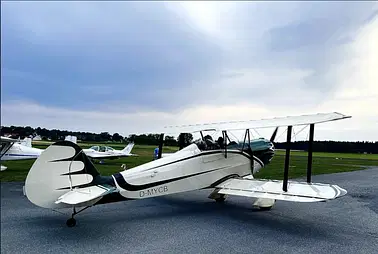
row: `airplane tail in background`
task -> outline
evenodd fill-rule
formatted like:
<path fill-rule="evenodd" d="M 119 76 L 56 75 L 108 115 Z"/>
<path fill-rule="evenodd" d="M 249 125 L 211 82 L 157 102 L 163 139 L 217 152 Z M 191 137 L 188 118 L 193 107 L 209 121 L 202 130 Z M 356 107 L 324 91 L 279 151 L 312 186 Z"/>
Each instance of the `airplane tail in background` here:
<path fill-rule="evenodd" d="M 130 154 L 131 156 L 131 152 L 134 146 L 134 143 L 129 143 L 121 152 L 124 154 Z"/>
<path fill-rule="evenodd" d="M 76 144 L 77 144 L 77 138 L 78 137 L 69 135 L 65 137 L 65 138 L 66 141 L 70 141 Z"/>
<path fill-rule="evenodd" d="M 32 139 L 30 138 L 24 138 L 21 142 L 21 144 L 28 147 L 32 147 Z"/>

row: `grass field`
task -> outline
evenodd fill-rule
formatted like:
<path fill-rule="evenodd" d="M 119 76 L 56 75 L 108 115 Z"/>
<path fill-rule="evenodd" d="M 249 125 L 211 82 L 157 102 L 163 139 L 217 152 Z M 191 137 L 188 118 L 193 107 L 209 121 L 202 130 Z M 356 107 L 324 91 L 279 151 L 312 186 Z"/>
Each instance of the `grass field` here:
<path fill-rule="evenodd" d="M 313 153 L 313 175 L 331 173 L 352 171 L 364 169 L 367 166 L 378 166 L 378 154 L 351 154 L 329 153 Z M 110 175 L 123 170 L 120 165 L 126 164 L 128 169 L 153 160 L 153 153 L 155 146 L 139 145 L 135 145 L 131 153 L 140 155 L 137 157 L 131 157 L 113 160 L 105 160 L 105 164 L 96 164 L 96 167 L 102 175 Z M 18 181 L 24 181 L 30 168 L 35 160 L 27 160 L 23 161 L 6 161 L 1 163 L 9 168 L 5 171 L 0 172 L 0 178 L 1 182 Z M 277 151 L 275 156 L 270 164 L 255 176 L 259 178 L 278 179 L 283 179 L 283 174 L 285 151 Z M 301 177 L 306 175 L 307 161 L 307 152 L 291 151 L 289 178 Z M 42 141 L 40 142 L 33 142 L 33 147 L 45 148 L 52 142 Z M 167 153 L 177 151 L 178 147 L 163 147 L 163 153 Z M 110 146 L 116 149 L 123 149 L 126 144 L 117 144 L 111 143 Z M 79 143 L 82 148 L 88 148 L 93 145 L 99 144 Z"/>

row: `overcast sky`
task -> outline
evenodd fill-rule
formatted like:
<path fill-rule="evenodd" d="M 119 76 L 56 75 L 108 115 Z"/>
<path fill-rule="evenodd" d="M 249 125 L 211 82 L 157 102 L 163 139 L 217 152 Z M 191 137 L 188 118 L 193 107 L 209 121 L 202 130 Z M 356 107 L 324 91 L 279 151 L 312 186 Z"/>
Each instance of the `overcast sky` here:
<path fill-rule="evenodd" d="M 372 2 L 269 2 L 146 2 L 11 2 L 1 2 L 1 124 L 98 132 L 105 131 L 127 135 L 134 132 L 149 131 L 158 126 L 231 120 L 242 120 L 335 111 L 350 115 L 352 119 L 316 126 L 315 140 L 378 140 L 378 2 Z"/>

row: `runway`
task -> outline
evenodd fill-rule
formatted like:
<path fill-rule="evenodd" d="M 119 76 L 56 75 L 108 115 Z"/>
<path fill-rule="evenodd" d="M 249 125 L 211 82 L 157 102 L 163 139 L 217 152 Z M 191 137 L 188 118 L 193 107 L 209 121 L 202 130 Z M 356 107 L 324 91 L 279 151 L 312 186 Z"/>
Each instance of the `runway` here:
<path fill-rule="evenodd" d="M 64 215 L 34 206 L 22 194 L 22 183 L 1 183 L 1 253 L 167 253 L 376 253 L 378 246 L 378 166 L 367 170 L 327 175 L 313 176 L 313 182 L 334 183 L 348 191 L 347 195 L 339 199 L 327 202 L 315 203 L 296 203 L 277 201 L 272 211 L 259 211 L 252 208 L 253 199 L 230 196 L 224 204 L 219 204 L 207 198 L 211 190 L 204 190 L 136 201 L 130 201 L 93 207 L 76 216 L 77 226 L 69 229 L 65 224 L 68 214 Z"/>

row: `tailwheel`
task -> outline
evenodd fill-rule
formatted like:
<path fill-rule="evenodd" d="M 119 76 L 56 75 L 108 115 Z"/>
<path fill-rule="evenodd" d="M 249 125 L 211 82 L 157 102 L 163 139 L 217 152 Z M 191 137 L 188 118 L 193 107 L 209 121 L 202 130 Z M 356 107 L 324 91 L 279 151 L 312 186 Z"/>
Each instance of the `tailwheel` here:
<path fill-rule="evenodd" d="M 74 227 L 76 224 L 76 220 L 73 218 L 71 218 L 66 221 L 66 225 L 69 227 Z"/>
<path fill-rule="evenodd" d="M 92 206 L 88 206 L 86 207 L 85 207 L 82 209 L 78 211 L 77 212 L 75 207 L 73 207 L 73 210 L 72 217 L 66 221 L 66 225 L 69 227 L 74 227 L 76 224 L 76 220 L 74 218 L 75 215 L 78 214 L 87 209 Z"/>

